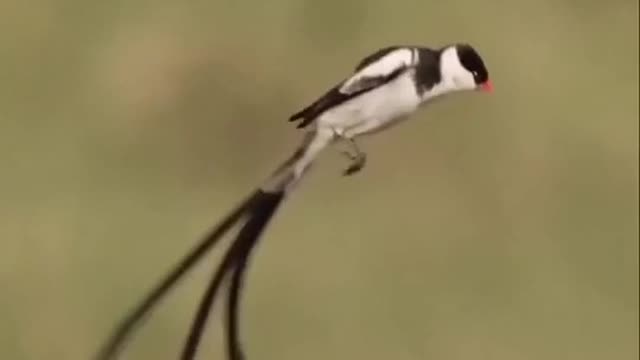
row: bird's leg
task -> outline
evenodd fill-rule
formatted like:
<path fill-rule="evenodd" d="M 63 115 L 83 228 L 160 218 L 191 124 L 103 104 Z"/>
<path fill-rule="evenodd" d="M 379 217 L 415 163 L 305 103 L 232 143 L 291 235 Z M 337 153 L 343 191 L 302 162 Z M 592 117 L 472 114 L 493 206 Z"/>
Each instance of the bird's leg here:
<path fill-rule="evenodd" d="M 366 162 L 366 154 L 360 150 L 357 144 L 353 138 L 343 138 L 349 146 L 349 150 L 343 152 L 351 161 L 349 167 L 344 170 L 343 175 L 348 176 L 352 175 L 360 171 L 365 166 Z"/>

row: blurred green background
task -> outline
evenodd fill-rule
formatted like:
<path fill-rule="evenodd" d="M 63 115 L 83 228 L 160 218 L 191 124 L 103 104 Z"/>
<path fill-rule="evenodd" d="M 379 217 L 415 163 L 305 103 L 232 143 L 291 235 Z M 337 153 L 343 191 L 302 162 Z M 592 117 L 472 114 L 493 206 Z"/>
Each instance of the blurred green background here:
<path fill-rule="evenodd" d="M 637 0 L 597 1 L 555 0 L 527 1 L 314 1 L 286 0 L 254 2 L 204 0 L 26 1 L 11 0 L 0 3 L 0 185 L 0 358 L 10 360 L 87 359 L 119 319 L 187 249 L 273 169 L 300 142 L 301 134 L 285 119 L 348 73 L 362 56 L 390 43 L 439 45 L 460 41 L 472 42 L 485 58 L 497 90 L 492 96 L 475 93 L 457 95 L 436 103 L 399 127 L 361 141 L 370 161 L 364 171 L 352 179 L 339 176 L 346 163 L 337 151 L 329 151 L 275 219 L 253 259 L 243 305 L 244 336 L 249 359 L 298 360 L 352 359 L 525 360 L 638 359 L 638 4 Z M 175 359 L 217 253 L 187 279 L 136 335 L 122 359 Z M 201 359 L 222 359 L 220 316 L 213 318 Z"/>

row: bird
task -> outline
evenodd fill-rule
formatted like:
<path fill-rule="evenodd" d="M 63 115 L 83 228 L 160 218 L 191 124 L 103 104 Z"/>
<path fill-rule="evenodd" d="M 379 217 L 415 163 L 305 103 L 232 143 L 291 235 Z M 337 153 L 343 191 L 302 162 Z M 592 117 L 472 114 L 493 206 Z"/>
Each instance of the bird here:
<path fill-rule="evenodd" d="M 388 46 L 368 55 L 357 64 L 353 73 L 309 105 L 289 117 L 289 121 L 298 123 L 297 128 L 312 127 L 315 137 L 308 147 L 307 152 L 299 161 L 296 168 L 296 177 L 300 177 L 305 168 L 315 157 L 318 152 L 336 139 L 341 139 L 349 146 L 351 151 L 346 153 L 353 162 L 345 171 L 345 175 L 355 174 L 365 166 L 366 156 L 357 145 L 355 138 L 388 128 L 407 118 L 424 104 L 437 97 L 459 91 L 476 89 L 489 92 L 494 88 L 483 60 L 475 49 L 469 44 L 460 43 L 436 49 L 416 46 Z"/>
<path fill-rule="evenodd" d="M 210 311 L 225 280 L 229 283 L 226 318 L 227 352 L 228 360 L 245 360 L 239 337 L 239 302 L 250 255 L 273 217 L 286 197 L 293 191 L 324 149 L 337 142 L 346 144 L 348 150 L 343 152 L 351 161 L 342 174 L 348 177 L 359 172 L 365 167 L 367 156 L 357 144 L 358 138 L 385 130 L 402 122 L 434 99 L 457 92 L 468 91 L 493 92 L 493 86 L 485 62 L 473 46 L 461 42 L 435 48 L 422 46 L 387 46 L 371 53 L 358 62 L 351 73 L 315 100 L 290 116 L 288 120 L 304 131 L 303 140 L 293 153 L 270 174 L 253 192 L 217 223 L 201 241 L 168 272 L 118 324 L 96 355 L 95 360 L 110 360 L 115 358 L 131 335 L 134 329 L 156 305 L 218 242 L 234 225 L 241 228 L 214 272 L 198 307 L 179 359 L 191 360 L 195 357 Z"/>

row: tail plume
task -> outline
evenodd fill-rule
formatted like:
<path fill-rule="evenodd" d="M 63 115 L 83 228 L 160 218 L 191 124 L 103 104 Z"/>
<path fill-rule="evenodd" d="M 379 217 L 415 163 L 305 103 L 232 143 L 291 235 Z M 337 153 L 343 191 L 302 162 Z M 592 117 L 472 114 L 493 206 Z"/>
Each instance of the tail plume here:
<path fill-rule="evenodd" d="M 216 295 L 226 275 L 232 275 L 232 281 L 227 304 L 227 352 L 229 360 L 243 360 L 244 358 L 239 338 L 238 320 L 239 314 L 239 302 L 244 274 L 247 268 L 247 262 L 252 250 L 256 245 L 262 233 L 284 198 L 284 193 L 271 194 L 260 191 L 257 200 L 246 222 L 241 229 L 231 247 L 225 255 L 223 261 L 213 274 L 210 284 L 203 296 L 193 321 L 191 329 L 184 346 L 181 358 L 183 360 L 190 360 L 194 358 L 210 312 L 215 302 Z"/>
<path fill-rule="evenodd" d="M 130 310 L 113 331 L 105 344 L 100 349 L 94 360 L 111 360 L 116 358 L 132 335 L 137 326 L 141 325 L 153 309 L 185 275 L 201 261 L 230 229 L 236 226 L 241 226 L 235 239 L 225 254 L 221 263 L 215 270 L 207 289 L 203 295 L 181 354 L 180 360 L 190 360 L 194 358 L 207 322 L 210 312 L 220 288 L 225 280 L 230 281 L 226 315 L 227 352 L 229 360 L 244 360 L 239 334 L 239 306 L 243 282 L 251 253 L 256 246 L 262 234 L 287 195 L 300 178 L 301 174 L 296 174 L 294 168 L 297 161 L 302 158 L 313 138 L 312 134 L 307 134 L 302 144 L 268 179 L 263 185 L 239 204 L 224 218 L 154 287 L 148 293 L 139 304 Z"/>

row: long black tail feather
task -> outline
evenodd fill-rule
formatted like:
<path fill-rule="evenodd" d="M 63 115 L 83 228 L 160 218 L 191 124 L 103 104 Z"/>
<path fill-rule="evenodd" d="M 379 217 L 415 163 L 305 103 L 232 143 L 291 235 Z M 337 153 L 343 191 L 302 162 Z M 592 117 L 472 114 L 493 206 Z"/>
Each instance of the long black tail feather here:
<path fill-rule="evenodd" d="M 244 276 L 247 266 L 249 257 L 270 220 L 276 212 L 284 197 L 284 192 L 271 193 L 265 192 L 259 192 L 254 199 L 253 205 L 248 211 L 247 220 L 239 232 L 231 247 L 226 253 L 222 262 L 216 269 L 209 285 L 201 300 L 199 307 L 194 317 L 191 329 L 182 352 L 181 360 L 193 360 L 206 326 L 207 319 L 214 304 L 216 296 L 226 275 L 231 275 L 226 317 L 227 331 L 227 352 L 229 360 L 240 360 L 244 359 L 239 333 L 239 304 Z"/>
<path fill-rule="evenodd" d="M 100 350 L 95 358 L 97 360 L 106 360 L 115 359 L 121 349 L 131 335 L 136 326 L 140 324 L 143 319 L 153 308 L 183 276 L 197 264 L 217 243 L 222 236 L 247 213 L 263 195 L 262 191 L 256 191 L 233 210 L 229 215 L 216 225 L 204 239 L 172 269 L 168 275 L 159 282 L 137 306 L 132 309 L 118 325 L 112 333 L 108 340 Z"/>
<path fill-rule="evenodd" d="M 233 226 L 242 226 L 236 238 L 213 274 L 208 287 L 203 295 L 198 310 L 195 315 L 181 355 L 182 360 L 191 360 L 195 355 L 211 309 L 220 286 L 230 276 L 230 282 L 226 321 L 227 333 L 227 351 L 229 360 L 242 360 L 243 356 L 239 332 L 239 306 L 243 281 L 250 255 L 264 230 L 291 188 L 299 179 L 301 174 L 294 175 L 293 165 L 301 158 L 314 137 L 314 132 L 307 132 L 302 143 L 290 157 L 278 167 L 262 186 L 242 202 L 211 230 L 209 234 L 170 271 L 146 296 L 138 305 L 131 309 L 122 321 L 115 328 L 106 342 L 95 356 L 94 360 L 111 360 L 115 359 L 133 333 L 137 326 L 143 322 L 144 318 L 168 293 L 218 242 Z"/>
<path fill-rule="evenodd" d="M 243 283 L 251 254 L 255 249 L 262 233 L 284 199 L 284 193 L 278 194 L 264 194 L 270 197 L 260 208 L 256 208 L 252 218 L 256 222 L 249 221 L 245 227 L 248 234 L 241 239 L 247 242 L 243 252 L 236 262 L 236 266 L 231 281 L 227 306 L 227 349 L 229 360 L 244 360 L 244 355 L 240 338 L 240 305 Z"/>
<path fill-rule="evenodd" d="M 244 360 L 245 356 L 240 338 L 240 305 L 241 297 L 248 260 L 255 246 L 247 250 L 245 254 L 238 259 L 236 267 L 232 275 L 228 298 L 227 302 L 226 321 L 227 351 L 229 360 Z"/>

